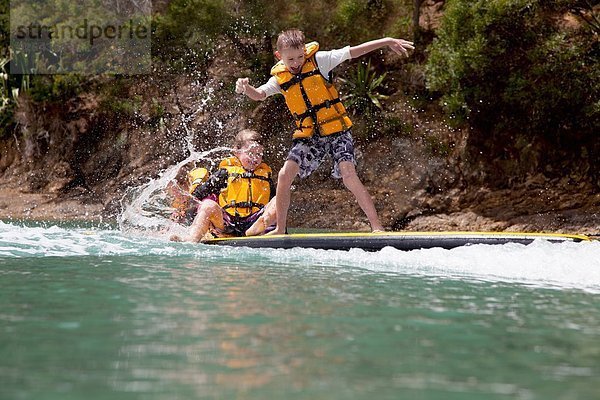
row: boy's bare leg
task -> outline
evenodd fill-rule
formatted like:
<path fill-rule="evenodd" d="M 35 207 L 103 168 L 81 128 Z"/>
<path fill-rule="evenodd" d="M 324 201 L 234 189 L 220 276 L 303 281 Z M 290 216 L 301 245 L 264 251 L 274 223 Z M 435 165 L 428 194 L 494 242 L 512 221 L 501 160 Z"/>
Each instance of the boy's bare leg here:
<path fill-rule="evenodd" d="M 370 223 L 373 232 L 384 231 L 384 229 L 380 222 L 372 199 L 368 192 L 358 177 L 353 163 L 348 161 L 340 161 L 339 167 L 345 186 L 352 192 L 361 208 L 366 215 Z"/>
<path fill-rule="evenodd" d="M 263 214 L 259 217 L 249 229 L 245 232 L 246 236 L 254 236 L 258 235 L 263 234 L 267 227 L 268 227 L 275 221 L 276 211 L 276 197 L 272 198 L 265 207 Z"/>
<path fill-rule="evenodd" d="M 183 241 L 196 243 L 200 241 L 208 231 L 212 223 L 212 225 L 219 229 L 224 229 L 224 224 L 222 210 L 218 203 L 211 200 L 204 200 L 201 204 L 198 212 L 190 228 L 190 232 L 188 236 L 182 237 L 175 235 L 171 236 L 170 240 L 179 242 Z"/>
<path fill-rule="evenodd" d="M 266 235 L 283 234 L 286 232 L 287 220 L 287 215 L 291 200 L 291 186 L 295 178 L 299 171 L 299 166 L 295 161 L 287 160 L 279 172 L 278 179 L 276 201 L 276 218 L 277 224 L 276 229 Z"/>

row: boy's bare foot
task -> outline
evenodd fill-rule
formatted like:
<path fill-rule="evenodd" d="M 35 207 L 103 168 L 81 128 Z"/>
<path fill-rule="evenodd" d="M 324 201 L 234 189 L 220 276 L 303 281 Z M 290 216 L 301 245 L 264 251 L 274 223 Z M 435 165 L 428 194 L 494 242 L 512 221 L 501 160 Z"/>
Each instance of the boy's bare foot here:
<path fill-rule="evenodd" d="M 279 229 L 278 227 L 273 230 L 265 234 L 265 236 L 277 235 L 281 235 L 286 233 L 285 230 L 285 228 L 281 229 Z"/>
<path fill-rule="evenodd" d="M 210 231 L 208 233 L 207 231 L 199 241 L 199 243 L 204 243 L 210 240 L 215 238 L 217 236 L 213 235 Z"/>
<path fill-rule="evenodd" d="M 257 219 L 257 220 L 245 233 L 246 236 L 256 236 L 261 234 L 266 230 L 266 226 L 263 215 Z"/>

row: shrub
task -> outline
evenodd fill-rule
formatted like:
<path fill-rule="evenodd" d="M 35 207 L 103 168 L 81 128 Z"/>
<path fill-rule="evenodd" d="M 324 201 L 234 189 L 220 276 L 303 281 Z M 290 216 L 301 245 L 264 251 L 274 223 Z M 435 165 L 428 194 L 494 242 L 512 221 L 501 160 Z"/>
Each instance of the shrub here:
<path fill-rule="evenodd" d="M 380 93 L 384 83 L 387 73 L 379 74 L 372 68 L 370 58 L 367 63 L 361 62 L 357 65 L 356 69 L 348 74 L 348 79 L 339 78 L 344 84 L 344 90 L 345 94 L 341 97 L 345 105 L 356 114 L 363 113 L 369 114 L 383 109 L 381 101 L 387 99 L 389 96 Z"/>
<path fill-rule="evenodd" d="M 549 2 L 542 0 L 449 0 L 437 40 L 432 45 L 427 65 L 427 84 L 429 89 L 440 93 L 442 103 L 448 114 L 474 128 L 471 140 L 471 155 L 481 154 L 488 161 L 498 158 L 510 159 L 521 150 L 518 143 L 538 143 L 540 148 L 552 149 L 544 154 L 542 164 L 552 163 L 567 158 L 576 159 L 582 146 L 590 150 L 589 162 L 594 165 L 592 154 L 597 156 L 600 121 L 600 68 L 597 61 L 599 45 L 594 33 L 583 24 L 579 29 L 565 29 L 558 23 L 575 3 L 565 1 Z M 494 176 L 503 175 L 500 169 Z"/>
<path fill-rule="evenodd" d="M 176 64 L 180 63 L 182 69 L 205 65 L 211 57 L 216 47 L 216 39 L 225 32 L 232 19 L 229 9 L 225 1 L 221 0 L 214 1 L 210 0 L 175 0 L 170 2 L 168 8 L 164 14 L 158 15 L 154 18 L 153 27 L 153 56 L 159 59 Z"/>

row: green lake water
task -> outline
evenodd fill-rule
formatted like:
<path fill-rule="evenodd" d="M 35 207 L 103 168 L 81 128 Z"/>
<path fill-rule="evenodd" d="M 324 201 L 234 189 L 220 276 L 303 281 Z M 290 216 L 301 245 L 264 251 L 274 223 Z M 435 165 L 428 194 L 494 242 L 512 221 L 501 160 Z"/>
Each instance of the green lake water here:
<path fill-rule="evenodd" d="M 304 250 L 241 249 L 172 243 L 160 238 L 125 236 L 120 231 L 49 226 L 29 227 L 13 223 L 0 223 L 0 400 L 37 399 L 151 399 L 513 399 L 600 399 L 600 243 L 580 243 L 489 246 L 473 246 L 451 250 L 436 249 L 407 252 L 385 249 L 377 253 Z"/>

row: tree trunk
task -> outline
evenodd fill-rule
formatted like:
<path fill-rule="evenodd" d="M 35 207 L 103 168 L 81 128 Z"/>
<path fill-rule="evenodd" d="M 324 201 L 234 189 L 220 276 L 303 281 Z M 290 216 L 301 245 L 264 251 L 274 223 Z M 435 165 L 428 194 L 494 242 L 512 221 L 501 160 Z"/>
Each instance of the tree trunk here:
<path fill-rule="evenodd" d="M 420 19 L 420 7 L 424 0 L 414 0 L 413 3 L 414 8 L 413 11 L 413 40 L 415 43 L 419 41 L 421 32 L 419 21 Z"/>

